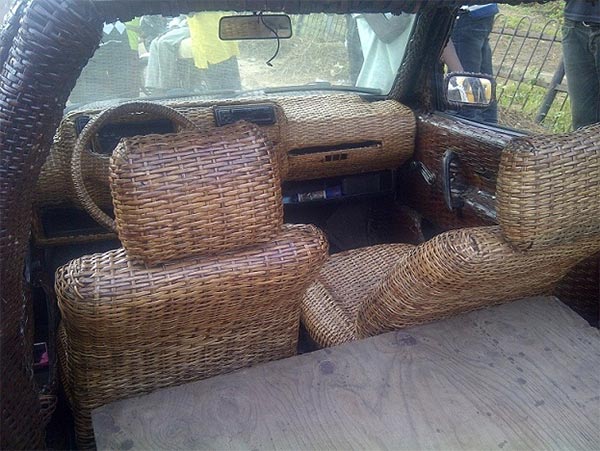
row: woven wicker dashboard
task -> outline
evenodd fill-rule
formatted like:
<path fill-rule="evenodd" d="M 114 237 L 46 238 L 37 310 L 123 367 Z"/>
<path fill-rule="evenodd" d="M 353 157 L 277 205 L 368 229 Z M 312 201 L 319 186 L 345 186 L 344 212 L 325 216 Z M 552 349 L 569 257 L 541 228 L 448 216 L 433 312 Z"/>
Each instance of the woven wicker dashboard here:
<path fill-rule="evenodd" d="M 253 104 L 270 105 L 274 113 L 274 123 L 260 126 L 261 130 L 274 145 L 283 180 L 305 180 L 339 176 L 396 168 L 412 156 L 415 142 L 416 122 L 413 111 L 394 100 L 370 101 L 358 95 L 344 93 L 336 94 L 219 101 L 218 105 L 249 105 Z M 83 116 L 92 117 L 102 110 L 98 108 L 72 111 L 65 116 L 58 130 L 49 156 L 42 170 L 37 187 L 36 208 L 58 205 L 78 205 L 70 173 L 71 155 L 77 139 L 76 121 Z M 112 203 L 108 182 L 109 155 L 90 151 L 82 154 L 82 171 L 86 186 L 92 198 L 101 207 L 111 208 Z M 214 109 L 215 101 L 171 101 L 160 102 L 173 107 L 191 120 L 202 130 L 209 131 L 217 126 Z M 121 126 L 150 119 L 143 116 L 128 116 L 117 120 Z M 34 234 L 39 235 L 36 231 L 36 225 L 34 220 Z"/>

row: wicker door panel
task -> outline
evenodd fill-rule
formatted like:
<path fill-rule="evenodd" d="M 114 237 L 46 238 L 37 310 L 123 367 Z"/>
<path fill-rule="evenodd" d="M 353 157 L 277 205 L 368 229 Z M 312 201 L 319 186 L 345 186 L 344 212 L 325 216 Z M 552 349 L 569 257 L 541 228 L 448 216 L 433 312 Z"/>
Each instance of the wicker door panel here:
<path fill-rule="evenodd" d="M 414 158 L 418 165 L 414 164 L 401 180 L 403 184 L 400 193 L 406 193 L 405 202 L 420 212 L 427 219 L 445 230 L 449 229 L 494 224 L 495 220 L 487 213 L 494 213 L 492 197 L 495 193 L 496 181 L 502 149 L 513 136 L 509 132 L 474 124 L 468 124 L 447 116 L 440 115 L 420 116 L 417 120 L 417 135 Z M 457 155 L 459 169 L 454 183 L 468 197 L 473 194 L 472 202 L 465 202 L 462 208 L 449 210 L 444 199 L 442 169 L 444 155 L 449 149 Z M 423 167 L 433 176 L 428 180 L 422 175 L 423 171 L 418 168 Z"/>

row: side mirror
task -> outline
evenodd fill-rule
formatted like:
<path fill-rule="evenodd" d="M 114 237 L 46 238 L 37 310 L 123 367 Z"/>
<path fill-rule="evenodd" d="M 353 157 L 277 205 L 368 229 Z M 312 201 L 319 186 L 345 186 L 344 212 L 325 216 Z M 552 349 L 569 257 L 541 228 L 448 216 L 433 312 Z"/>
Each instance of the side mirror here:
<path fill-rule="evenodd" d="M 483 74 L 479 74 L 456 72 L 446 74 L 444 81 L 445 100 L 450 106 L 484 108 L 490 106 L 496 99 L 496 84 L 495 79 L 491 76 Z"/>
<path fill-rule="evenodd" d="M 219 38 L 222 40 L 243 40 L 266 39 L 288 39 L 292 37 L 292 26 L 290 17 L 285 14 L 255 14 L 251 15 L 245 15 L 225 16 L 220 19 L 219 26 Z"/>

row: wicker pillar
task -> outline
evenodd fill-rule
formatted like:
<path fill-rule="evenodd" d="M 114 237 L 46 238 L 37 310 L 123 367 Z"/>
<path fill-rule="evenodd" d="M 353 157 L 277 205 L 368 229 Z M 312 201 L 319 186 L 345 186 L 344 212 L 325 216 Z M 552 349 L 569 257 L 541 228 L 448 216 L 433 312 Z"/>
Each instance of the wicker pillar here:
<path fill-rule="evenodd" d="M 45 424 L 49 415 L 45 409 L 47 396 L 42 403 L 33 378 L 31 337 L 33 319 L 29 315 L 31 307 L 22 275 L 30 230 L 32 193 L 69 94 L 82 68 L 91 56 L 100 39 L 102 22 L 89 2 L 78 0 L 34 0 L 25 7 L 25 2 L 16 2 L 3 27 L 0 39 L 0 61 L 2 68 L 0 75 L 0 294 L 0 313 L 1 323 L 0 336 L 1 400 L 0 447 L 4 449 L 44 447 Z"/>

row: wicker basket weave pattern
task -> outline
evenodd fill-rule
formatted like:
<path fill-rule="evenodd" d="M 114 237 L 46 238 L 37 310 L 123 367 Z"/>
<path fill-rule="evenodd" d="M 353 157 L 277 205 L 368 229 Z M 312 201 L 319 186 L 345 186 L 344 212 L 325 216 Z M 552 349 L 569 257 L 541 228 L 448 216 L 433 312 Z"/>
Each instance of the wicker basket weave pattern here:
<path fill-rule="evenodd" d="M 515 250 L 504 240 L 498 226 L 486 227 L 454 230 L 441 234 L 409 251 L 404 259 L 399 259 L 392 271 L 361 305 L 357 320 L 358 336 L 364 337 L 391 330 L 436 320 L 444 317 L 494 304 L 536 295 L 549 293 L 554 285 L 578 262 L 600 249 L 600 236 L 579 241 L 526 252 Z"/>
<path fill-rule="evenodd" d="M 44 447 L 45 427 L 53 405 L 50 393 L 40 393 L 33 369 L 33 310 L 29 285 L 23 275 L 29 243 L 32 205 L 35 185 L 63 111 L 69 92 L 81 70 L 97 45 L 101 36 L 102 22 L 90 3 L 67 0 L 16 0 L 0 32 L 0 153 L 0 400 L 0 449 L 39 449 Z"/>
<path fill-rule="evenodd" d="M 412 110 L 396 101 L 392 100 L 370 103 L 355 95 L 338 95 L 334 96 L 310 96 L 310 108 L 306 108 L 307 99 L 295 98 L 288 99 L 285 104 L 287 124 L 282 129 L 281 143 L 288 153 L 287 180 L 298 180 L 342 175 L 386 169 L 396 168 L 413 155 L 416 130 L 416 121 Z M 344 154 L 343 159 L 326 158 L 332 154 Z"/>
<path fill-rule="evenodd" d="M 593 125 L 568 134 L 551 136 L 543 135 L 514 139 L 503 151 L 498 178 L 497 193 L 497 214 L 505 239 L 520 249 L 533 249 L 600 235 L 600 141 L 600 125 Z"/>
<path fill-rule="evenodd" d="M 57 205 L 69 203 L 77 204 L 70 174 L 71 154 L 77 138 L 75 126 L 75 119 L 82 114 L 74 111 L 68 113 L 61 122 L 56 134 L 49 156 L 44 164 L 36 189 L 36 204 L 41 206 L 52 205 Z M 82 153 L 82 170 L 87 190 L 94 201 L 102 207 L 111 207 L 111 198 L 107 183 L 108 175 L 109 156 L 94 152 L 88 151 Z"/>
<path fill-rule="evenodd" d="M 330 346 L 392 330 L 432 321 L 456 314 L 494 304 L 550 292 L 555 283 L 567 273 L 569 269 L 591 253 L 600 249 L 600 237 L 533 251 L 523 252 L 513 249 L 502 237 L 499 226 L 451 230 L 417 246 L 397 244 L 368 247 L 334 255 L 325 264 L 316 282 L 310 286 L 302 301 L 302 319 L 311 337 L 322 346 Z"/>
<path fill-rule="evenodd" d="M 255 125 L 238 123 L 216 129 L 210 133 L 186 132 L 167 135 L 147 135 L 122 140 L 113 153 L 110 169 L 111 188 L 118 234 L 130 257 L 151 264 L 202 254 L 220 252 L 270 240 L 280 229 L 283 222 L 280 173 L 274 169 L 277 162 L 271 147 Z"/>
<path fill-rule="evenodd" d="M 303 317 L 310 335 L 320 344 L 329 345 L 430 321 L 493 304 L 551 292 L 555 286 L 575 265 L 600 251 L 600 148 L 596 140 L 600 127 L 596 125 L 565 135 L 518 138 L 507 145 L 502 155 L 498 180 L 498 210 L 499 226 L 467 228 L 449 231 L 415 247 L 402 249 L 399 255 L 388 255 L 395 261 L 388 273 L 380 276 L 380 282 L 367 295 L 361 287 L 363 275 L 356 281 L 346 276 L 341 269 L 350 265 L 362 267 L 365 273 L 373 266 L 368 256 L 381 252 L 375 249 L 360 251 L 361 258 L 355 259 L 348 255 L 333 256 L 325 266 L 316 283 L 309 288 L 303 302 Z M 335 277 L 335 286 L 326 287 L 322 281 Z M 343 296 L 335 295 L 336 287 L 345 287 Z"/>
<path fill-rule="evenodd" d="M 273 241 L 244 249 L 201 258 L 190 258 L 153 267 L 141 265 L 132 260 L 123 249 L 83 257 L 72 261 L 57 271 L 56 287 L 62 318 L 62 365 L 65 370 L 64 378 L 75 412 L 79 445 L 88 447 L 93 441 L 90 419 L 90 410 L 108 402 L 163 387 L 203 378 L 260 362 L 294 355 L 296 349 L 301 295 L 323 264 L 327 254 L 327 243 L 322 233 L 313 226 L 286 225 Z"/>
<path fill-rule="evenodd" d="M 273 145 L 282 180 L 308 179 L 374 170 L 394 168 L 412 156 L 416 130 L 415 119 L 411 110 L 395 101 L 368 102 L 353 94 L 332 94 L 334 95 L 279 98 L 259 102 L 271 104 L 275 111 L 276 123 L 271 125 L 261 125 L 260 130 Z M 68 113 L 62 121 L 58 130 L 49 156 L 42 170 L 36 189 L 36 204 L 40 206 L 64 204 L 79 205 L 70 175 L 71 156 L 77 139 L 75 123 L 78 117 L 89 116 L 93 117 L 101 112 L 100 105 L 92 106 L 82 110 L 76 110 Z M 109 156 L 87 150 L 82 153 L 81 167 L 86 188 L 94 202 L 101 207 L 111 207 L 111 197 L 107 180 L 109 176 Z M 212 102 L 198 99 L 182 101 L 167 100 L 154 102 L 170 106 L 188 118 L 203 132 L 212 133 L 216 128 Z M 48 238 L 43 235 L 43 229 L 36 229 L 36 241 L 40 244 L 55 244 L 83 238 Z M 115 119 L 114 124 L 143 121 L 154 118 L 148 115 L 126 115 Z M 219 105 L 241 105 L 257 103 L 257 99 L 229 101 L 219 101 Z M 292 149 L 313 149 L 308 154 L 287 155 Z M 346 154 L 345 159 L 328 159 L 325 157 L 342 152 Z M 339 150 L 328 152 L 327 147 Z M 344 151 L 343 145 L 351 145 Z M 363 147 L 352 147 L 364 143 Z"/>
<path fill-rule="evenodd" d="M 139 136 L 122 140 L 113 153 L 110 166 L 110 178 L 117 229 L 123 248 L 74 260 L 59 269 L 56 275 L 56 292 L 63 319 L 60 332 L 63 380 L 75 414 L 78 443 L 82 448 L 94 445 L 89 414 L 92 409 L 111 401 L 160 388 L 206 377 L 264 361 L 294 355 L 297 343 L 301 296 L 326 259 L 327 243 L 323 234 L 313 226 L 284 225 L 278 162 L 270 143 L 255 125 L 242 122 L 202 132 L 187 130 L 175 134 Z"/>
<path fill-rule="evenodd" d="M 313 339 L 322 346 L 331 346 L 356 339 L 356 320 L 361 303 L 366 299 L 389 273 L 400 257 L 414 246 L 407 244 L 386 244 L 356 249 L 332 255 L 324 265 L 316 281 L 309 288 L 302 299 L 302 321 Z"/>

